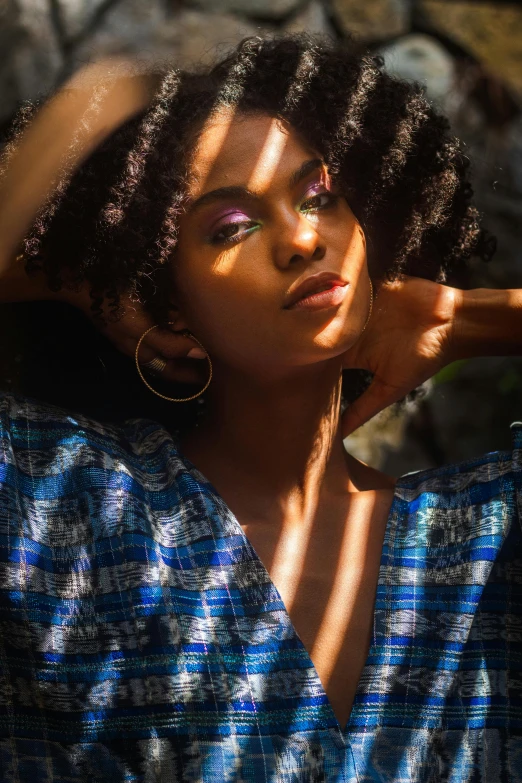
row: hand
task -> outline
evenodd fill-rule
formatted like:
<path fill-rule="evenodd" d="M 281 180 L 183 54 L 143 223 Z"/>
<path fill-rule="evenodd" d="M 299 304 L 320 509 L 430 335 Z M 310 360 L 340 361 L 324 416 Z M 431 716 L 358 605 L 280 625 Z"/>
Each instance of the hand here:
<path fill-rule="evenodd" d="M 208 363 L 200 360 L 207 358 L 197 342 L 184 334 L 179 330 L 163 329 L 158 327 L 147 334 L 139 348 L 139 361 L 141 366 L 157 357 L 164 359 L 167 363 L 165 369 L 161 371 L 161 378 L 178 383 L 196 384 L 203 387 L 208 377 Z M 122 296 L 121 305 L 124 311 L 121 317 L 111 322 L 107 317 L 107 310 L 104 311 L 104 323 L 91 311 L 92 302 L 86 286 L 79 291 L 73 291 L 63 288 L 57 298 L 79 308 L 93 323 L 121 352 L 134 359 L 137 343 L 145 331 L 154 325 L 154 321 L 141 305 L 129 296 Z"/>
<path fill-rule="evenodd" d="M 361 396 L 348 407 L 342 418 L 341 426 L 343 439 L 383 409 L 396 402 L 454 360 L 452 354 L 455 313 L 461 290 L 416 277 L 404 276 L 403 281 L 385 282 L 376 287 L 373 309 L 368 326 L 354 345 L 343 356 L 343 368 L 361 368 L 371 371 L 374 375 L 371 385 Z"/>

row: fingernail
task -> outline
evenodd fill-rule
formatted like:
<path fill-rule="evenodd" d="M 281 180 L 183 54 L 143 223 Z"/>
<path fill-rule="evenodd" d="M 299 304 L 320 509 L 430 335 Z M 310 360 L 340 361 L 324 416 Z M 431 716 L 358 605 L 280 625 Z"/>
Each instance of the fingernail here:
<path fill-rule="evenodd" d="M 207 355 L 205 351 L 198 347 L 194 347 L 188 352 L 187 357 L 190 358 L 200 359 L 204 359 L 208 356 Z"/>

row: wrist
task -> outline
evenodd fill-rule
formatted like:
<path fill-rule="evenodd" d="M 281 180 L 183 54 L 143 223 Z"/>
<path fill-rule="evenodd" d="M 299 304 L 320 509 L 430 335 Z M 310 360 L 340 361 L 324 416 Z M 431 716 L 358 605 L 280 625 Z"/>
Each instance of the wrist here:
<path fill-rule="evenodd" d="M 455 309 L 452 346 L 452 360 L 471 358 L 481 356 L 490 356 L 517 355 L 522 353 L 522 289 L 494 289 L 478 288 L 459 292 Z"/>
<path fill-rule="evenodd" d="M 0 276 L 0 302 L 16 302 L 50 300 L 57 300 L 61 299 L 61 292 L 56 292 L 49 288 L 45 275 L 40 272 L 34 274 L 28 275 L 25 269 L 23 262 L 18 261 L 11 264 L 7 270 Z"/>

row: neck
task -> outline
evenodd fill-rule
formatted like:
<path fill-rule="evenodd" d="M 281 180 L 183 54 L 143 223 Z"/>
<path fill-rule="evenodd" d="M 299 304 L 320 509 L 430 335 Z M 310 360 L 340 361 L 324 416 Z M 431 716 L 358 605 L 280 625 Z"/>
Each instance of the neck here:
<path fill-rule="evenodd" d="M 292 377 L 264 383 L 233 372 L 215 372 L 212 391 L 207 401 L 206 413 L 198 428 L 186 436 L 181 443 L 181 450 L 216 487 L 224 497 L 233 496 L 237 510 L 245 509 L 257 518 L 284 521 L 310 519 L 319 502 L 338 497 L 349 489 L 350 469 L 340 431 L 341 367 L 338 360 L 308 368 Z"/>

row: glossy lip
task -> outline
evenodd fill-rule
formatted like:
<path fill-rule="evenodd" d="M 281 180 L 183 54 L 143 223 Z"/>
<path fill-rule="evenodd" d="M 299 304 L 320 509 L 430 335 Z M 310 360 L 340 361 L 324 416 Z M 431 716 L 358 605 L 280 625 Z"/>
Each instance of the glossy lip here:
<path fill-rule="evenodd" d="M 348 286 L 335 285 L 331 288 L 308 296 L 300 299 L 288 309 L 293 311 L 298 310 L 316 311 L 320 310 L 336 308 L 344 301 Z"/>
<path fill-rule="evenodd" d="M 339 286 L 343 287 L 347 285 L 347 281 L 343 280 L 337 273 L 331 272 L 320 272 L 307 278 L 296 286 L 292 287 L 287 294 L 283 309 L 289 309 L 301 299 L 318 291 L 318 289 L 328 284 L 332 286 Z"/>

